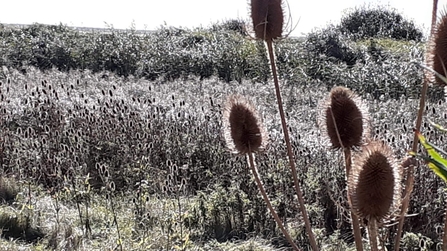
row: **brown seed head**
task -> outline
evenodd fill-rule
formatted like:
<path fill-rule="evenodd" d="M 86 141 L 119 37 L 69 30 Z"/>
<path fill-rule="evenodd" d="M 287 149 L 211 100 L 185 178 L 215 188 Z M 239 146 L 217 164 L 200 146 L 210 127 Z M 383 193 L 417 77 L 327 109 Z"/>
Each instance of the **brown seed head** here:
<path fill-rule="evenodd" d="M 348 192 L 351 206 L 353 210 L 359 217 L 369 219 L 375 218 L 378 222 L 382 220 L 387 216 L 393 213 L 400 201 L 400 190 L 401 172 L 390 147 L 379 141 L 371 141 L 362 150 L 362 152 L 354 156 L 353 167 L 348 179 Z"/>
<path fill-rule="evenodd" d="M 224 108 L 223 115 L 224 135 L 227 145 L 231 150 L 240 154 L 244 154 L 254 152 L 261 150 L 265 147 L 267 140 L 266 132 L 256 111 L 252 103 L 239 94 L 228 96 Z"/>
<path fill-rule="evenodd" d="M 256 38 L 265 40 L 266 41 L 270 41 L 273 39 L 280 38 L 282 34 L 283 24 L 284 15 L 282 7 L 282 0 L 251 0 L 251 15 Z"/>
<path fill-rule="evenodd" d="M 429 59 L 431 62 L 433 70 L 445 77 L 447 76 L 447 17 L 447 13 L 444 11 L 441 15 L 440 19 L 436 25 L 431 41 L 430 47 L 431 47 Z M 433 75 L 432 80 L 437 84 L 442 86 L 446 86 L 447 84 L 438 77 Z"/>
<path fill-rule="evenodd" d="M 365 105 L 357 95 L 347 88 L 343 87 L 334 87 L 327 98 L 320 103 L 318 110 L 319 114 L 318 119 L 318 123 L 320 128 L 330 141 L 332 148 L 336 149 L 356 147 L 361 145 L 366 137 L 369 137 L 369 116 Z"/>

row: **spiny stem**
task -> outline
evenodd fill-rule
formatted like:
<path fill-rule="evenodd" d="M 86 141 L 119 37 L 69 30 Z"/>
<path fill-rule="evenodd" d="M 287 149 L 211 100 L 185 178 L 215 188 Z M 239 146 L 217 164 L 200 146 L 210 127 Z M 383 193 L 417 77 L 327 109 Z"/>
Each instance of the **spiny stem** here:
<path fill-rule="evenodd" d="M 351 169 L 352 163 L 352 156 L 351 149 L 343 146 L 343 143 L 340 136 L 338 127 L 337 126 L 336 120 L 331 108 L 329 108 L 330 110 L 331 118 L 333 122 L 335 129 L 339 142 L 339 143 L 342 147 L 344 151 L 345 167 L 346 171 L 346 180 L 348 180 Z M 359 220 L 356 214 L 350 208 L 350 213 L 352 221 L 353 232 L 355 241 L 356 249 L 358 251 L 363 251 L 362 237 L 361 233 Z"/>
<path fill-rule="evenodd" d="M 358 251 L 363 251 L 362 237 L 361 233 L 360 224 L 359 220 L 357 216 L 353 211 L 351 208 L 350 211 L 352 222 L 353 232 L 355 241 L 356 249 Z M 351 169 L 352 161 L 350 148 L 344 148 L 345 165 L 346 171 L 346 178 L 348 179 Z"/>
<path fill-rule="evenodd" d="M 400 243 L 405 217 L 409 204 L 411 195 L 414 185 L 414 166 L 410 165 L 407 169 L 405 174 L 406 178 L 405 184 L 404 197 L 402 204 L 399 221 L 398 228 L 395 240 L 394 250 L 397 251 L 400 249 Z M 417 136 L 416 131 L 420 131 L 421 126 L 422 122 L 422 118 L 425 106 L 425 101 L 428 89 L 428 79 L 424 77 L 420 100 L 416 123 L 415 127 L 415 131 L 412 148 L 412 152 L 417 152 L 417 149 L 419 141 Z M 438 0 L 433 0 L 432 18 L 431 31 L 430 38 L 433 34 L 434 29 L 436 22 L 436 17 Z M 426 58 L 426 62 L 428 62 L 428 55 Z"/>
<path fill-rule="evenodd" d="M 299 202 L 300 209 L 303 217 L 306 229 L 311 246 L 313 251 L 317 251 L 319 250 L 313 233 L 311 227 L 308 215 L 305 207 L 303 195 L 300 187 L 295 164 L 295 157 L 293 153 L 290 141 L 288 129 L 282 104 L 282 100 L 280 90 L 276 66 L 272 40 L 268 40 L 266 41 L 270 64 L 272 72 L 274 82 L 275 86 L 276 97 L 281 120 L 282 127 L 287 148 L 287 152 L 294 182 L 296 192 Z"/>
<path fill-rule="evenodd" d="M 258 171 L 254 161 L 253 155 L 251 152 L 246 155 L 248 155 L 249 165 L 251 169 L 257 185 L 265 202 L 266 202 L 268 208 L 271 214 L 274 218 L 278 226 L 283 234 L 295 251 L 296 251 L 300 250 L 296 244 L 294 242 L 292 238 L 288 232 L 285 228 L 281 220 L 277 214 L 270 201 L 267 195 L 261 180 L 260 179 Z"/>
<path fill-rule="evenodd" d="M 369 235 L 371 251 L 379 251 L 378 234 L 377 220 L 374 218 L 373 218 L 368 221 L 368 235 Z"/>

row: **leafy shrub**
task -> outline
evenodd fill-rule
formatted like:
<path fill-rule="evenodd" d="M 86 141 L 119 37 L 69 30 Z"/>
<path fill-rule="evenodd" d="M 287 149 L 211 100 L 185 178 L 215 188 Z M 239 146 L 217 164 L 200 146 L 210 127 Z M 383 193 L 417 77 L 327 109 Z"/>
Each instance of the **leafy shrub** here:
<path fill-rule="evenodd" d="M 349 45 L 349 41 L 341 33 L 337 28 L 333 26 L 329 26 L 329 27 L 319 30 L 313 32 L 309 34 L 306 39 L 306 46 L 307 52 L 312 56 L 318 56 L 322 54 L 329 58 L 333 58 L 337 62 L 343 62 L 350 66 L 354 65 L 358 61 L 356 60 L 361 60 L 363 55 L 357 51 L 356 51 Z"/>
<path fill-rule="evenodd" d="M 321 81 L 327 85 L 329 89 L 335 85 L 345 86 L 365 96 L 369 95 L 376 99 L 398 99 L 403 96 L 407 97 L 418 98 L 421 88 L 422 70 L 414 62 L 422 62 L 424 58 L 421 44 L 413 41 L 398 41 L 390 39 L 370 39 L 353 42 L 334 26 L 310 33 L 304 43 L 304 56 L 301 60 L 304 74 L 313 80 Z M 429 89 L 429 97 L 433 100 L 438 100 L 443 98 L 444 89 L 437 87 Z"/>
<path fill-rule="evenodd" d="M 35 66 L 42 70 L 53 68 L 64 71 L 76 69 L 88 69 L 94 72 L 110 71 L 125 77 L 133 76 L 153 80 L 160 79 L 164 81 L 187 77 L 193 75 L 205 79 L 215 76 L 227 82 L 234 81 L 240 82 L 244 79 L 266 83 L 270 76 L 270 72 L 263 44 L 241 34 L 238 30 L 243 22 L 231 20 L 222 24 L 215 24 L 210 29 L 202 28 L 192 30 L 169 27 L 161 27 L 153 32 L 108 29 L 103 31 L 82 31 L 69 28 L 63 25 L 49 26 L 36 24 L 22 28 L 0 27 L 0 65 L 25 70 L 28 65 Z M 323 81 L 331 88 L 335 83 L 348 86 L 357 91 L 366 91 L 377 97 L 384 95 L 395 98 L 409 92 L 417 96 L 417 77 L 422 71 L 408 62 L 422 60 L 422 47 L 418 43 L 398 45 L 398 51 L 390 50 L 382 42 L 375 44 L 374 40 L 360 40 L 353 42 L 339 27 L 331 26 L 324 29 L 312 32 L 304 38 L 288 38 L 280 41 L 275 49 L 278 63 L 279 75 L 287 82 L 303 85 L 312 84 L 312 81 Z M 366 74 L 364 69 L 368 69 L 373 74 Z M 360 84 L 361 79 L 366 80 Z"/>
<path fill-rule="evenodd" d="M 230 19 L 232 20 L 225 21 L 221 23 L 213 24 L 211 27 L 211 31 L 217 32 L 218 31 L 230 31 L 238 33 L 243 36 L 246 36 L 247 34 L 246 27 L 246 23 L 242 20 L 234 19 Z"/>
<path fill-rule="evenodd" d="M 416 27 L 413 21 L 407 20 L 396 10 L 383 7 L 377 7 L 373 8 L 364 6 L 362 7 L 356 8 L 341 18 L 340 30 L 356 39 L 377 38 L 391 38 L 399 40 L 413 40 L 419 43 L 423 38 L 423 34 L 421 30 Z"/>
<path fill-rule="evenodd" d="M 111 28 L 101 32 L 93 31 L 89 32 L 76 30 L 63 25 L 51 26 L 36 24 L 22 28 L 4 27 L 0 29 L 0 51 L 2 55 L 0 65 L 8 66 L 16 68 L 23 68 L 29 65 L 37 67 L 42 70 L 47 70 L 54 67 L 59 70 L 68 71 L 72 69 L 88 69 L 94 72 L 98 72 L 106 70 L 127 77 L 132 75 L 153 80 L 161 77 L 171 80 L 192 75 L 208 78 L 215 74 L 226 81 L 236 80 L 240 82 L 242 78 L 251 78 L 266 81 L 268 74 L 267 61 L 262 51 L 259 44 L 244 38 L 245 33 L 243 21 L 231 20 L 222 24 L 217 24 L 208 29 L 201 29 L 189 30 L 170 27 L 162 27 L 154 32 L 142 32 L 131 29 L 124 31 Z"/>

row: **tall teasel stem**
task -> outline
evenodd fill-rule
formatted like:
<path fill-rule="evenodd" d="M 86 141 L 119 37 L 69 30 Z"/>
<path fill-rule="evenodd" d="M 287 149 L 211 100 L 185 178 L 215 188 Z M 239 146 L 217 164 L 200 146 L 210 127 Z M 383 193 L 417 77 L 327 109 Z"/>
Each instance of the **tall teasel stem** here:
<path fill-rule="evenodd" d="M 270 212 L 274 218 L 280 229 L 294 250 L 299 250 L 274 209 L 267 195 L 256 167 L 253 155 L 254 153 L 259 151 L 265 147 L 267 141 L 267 137 L 265 129 L 261 122 L 261 120 L 254 106 L 250 101 L 239 95 L 232 95 L 227 98 L 223 113 L 224 135 L 228 147 L 235 152 L 246 155 L 257 185 Z"/>
<path fill-rule="evenodd" d="M 368 232 L 370 243 L 371 251 L 379 251 L 378 233 L 377 220 L 374 218 L 373 218 L 368 221 Z"/>
<path fill-rule="evenodd" d="M 361 234 L 360 223 L 359 219 L 355 213 L 351 209 L 350 211 L 350 215 L 351 215 L 353 231 L 356 248 L 357 251 L 363 251 L 362 235 Z M 346 169 L 346 178 L 348 179 L 351 170 L 352 162 L 352 156 L 351 149 L 349 148 L 344 148 L 345 167 Z"/>
<path fill-rule="evenodd" d="M 288 156 L 295 188 L 299 203 L 300 208 L 304 221 L 309 240 L 312 248 L 315 251 L 319 250 L 312 231 L 308 215 L 304 203 L 303 195 L 301 191 L 295 165 L 294 155 L 291 146 L 288 129 L 282 104 L 282 100 L 280 90 L 275 61 L 273 46 L 273 40 L 281 37 L 282 33 L 284 18 L 284 14 L 282 8 L 282 0 L 251 0 L 251 15 L 256 38 L 261 39 L 266 43 L 275 87 L 276 97 L 286 144 Z"/>
<path fill-rule="evenodd" d="M 400 249 L 400 243 L 402 234 L 405 215 L 409 206 L 410 199 L 411 195 L 414 185 L 414 165 L 409 165 L 406 171 L 405 175 L 406 179 L 405 184 L 404 196 L 401 208 L 399 222 L 394 245 L 394 250 L 397 251 Z M 415 128 L 415 131 L 420 131 L 421 126 L 422 122 L 422 118 L 425 106 L 425 101 L 428 89 L 428 78 L 424 77 L 419 106 Z M 437 8 L 438 0 L 433 0 L 432 16 L 432 20 L 430 36 L 432 38 L 436 23 Z M 417 149 L 419 141 L 417 134 L 415 133 L 412 146 L 412 151 L 417 153 Z M 425 61 L 428 62 L 428 53 Z"/>
<path fill-rule="evenodd" d="M 292 238 L 288 232 L 285 228 L 280 218 L 275 210 L 272 205 L 268 197 L 258 173 L 256 165 L 254 160 L 253 153 L 249 152 L 247 155 L 249 163 L 249 165 L 255 179 L 255 181 L 258 187 L 263 198 L 266 203 L 269 210 L 272 216 L 273 216 L 281 231 L 287 240 L 293 248 L 296 251 L 300 250 L 296 244 L 294 242 Z"/>
<path fill-rule="evenodd" d="M 348 179 L 351 170 L 352 162 L 352 155 L 350 147 L 345 147 L 343 144 L 343 140 L 342 140 L 338 129 L 336 120 L 331 108 L 327 108 L 330 110 L 331 117 L 340 146 L 343 148 L 344 154 L 346 174 L 346 179 Z M 356 248 L 357 251 L 363 251 L 362 237 L 361 233 L 360 224 L 359 220 L 356 214 L 351 210 L 350 211 L 350 215 L 351 215 L 353 231 Z"/>
<path fill-rule="evenodd" d="M 274 82 L 275 86 L 276 97 L 278 105 L 278 109 L 280 114 L 282 127 L 287 148 L 287 152 L 294 182 L 296 192 L 299 202 L 300 209 L 303 217 L 306 229 L 311 246 L 313 251 L 319 250 L 313 233 L 308 215 L 305 207 L 303 195 L 300 186 L 297 174 L 295 163 L 295 157 L 292 150 L 286 119 L 282 104 L 282 100 L 281 95 L 277 73 L 273 46 L 273 42 L 271 39 L 266 41 L 269 58 Z"/>
<path fill-rule="evenodd" d="M 368 124 L 369 116 L 364 105 L 360 98 L 347 88 L 338 86 L 333 88 L 327 98 L 320 103 L 319 108 L 319 116 L 318 120 L 319 126 L 330 141 L 333 149 L 343 149 L 346 172 L 346 179 L 348 180 L 352 168 L 352 160 L 351 147 L 359 147 L 363 144 L 364 140 L 369 134 L 369 128 Z M 360 225 L 358 216 L 354 213 L 351 207 L 350 214 L 351 212 L 352 225 L 356 250 L 363 251 L 363 246 Z"/>

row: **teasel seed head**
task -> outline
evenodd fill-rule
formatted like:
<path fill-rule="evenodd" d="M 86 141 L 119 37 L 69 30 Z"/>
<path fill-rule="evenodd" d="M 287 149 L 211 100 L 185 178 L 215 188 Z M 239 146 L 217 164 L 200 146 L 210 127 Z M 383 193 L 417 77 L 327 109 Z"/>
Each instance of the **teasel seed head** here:
<path fill-rule="evenodd" d="M 333 88 L 326 99 L 320 102 L 318 109 L 318 125 L 324 136 L 326 136 L 330 142 L 332 148 L 336 149 L 357 147 L 362 145 L 365 140 L 369 137 L 369 115 L 365 103 L 353 92 L 347 88 L 338 86 Z"/>
<path fill-rule="evenodd" d="M 223 116 L 224 135 L 228 148 L 232 151 L 241 154 L 253 153 L 261 150 L 265 148 L 267 141 L 267 134 L 265 129 L 262 124 L 261 120 L 253 104 L 241 95 L 236 94 L 228 96 L 224 107 Z"/>
<path fill-rule="evenodd" d="M 401 166 L 397 162 L 390 147 L 381 141 L 371 141 L 362 148 L 362 151 L 354 155 L 353 163 L 353 167 L 348 178 L 348 196 L 353 212 L 361 218 L 374 219 L 380 222 L 388 216 L 393 215 L 400 205 L 401 189 Z"/>
<path fill-rule="evenodd" d="M 447 77 L 447 13 L 445 10 L 441 15 L 441 17 L 435 27 L 432 36 L 430 45 L 429 56 L 429 60 L 432 65 L 433 70 L 445 77 Z M 446 86 L 447 84 L 438 77 L 432 74 L 431 80 L 435 83 L 442 86 Z"/>
<path fill-rule="evenodd" d="M 255 37 L 266 41 L 270 41 L 277 38 L 280 38 L 282 34 L 284 18 L 284 15 L 282 7 L 282 0 L 251 0 L 251 17 L 253 22 L 253 26 L 255 33 Z"/>

